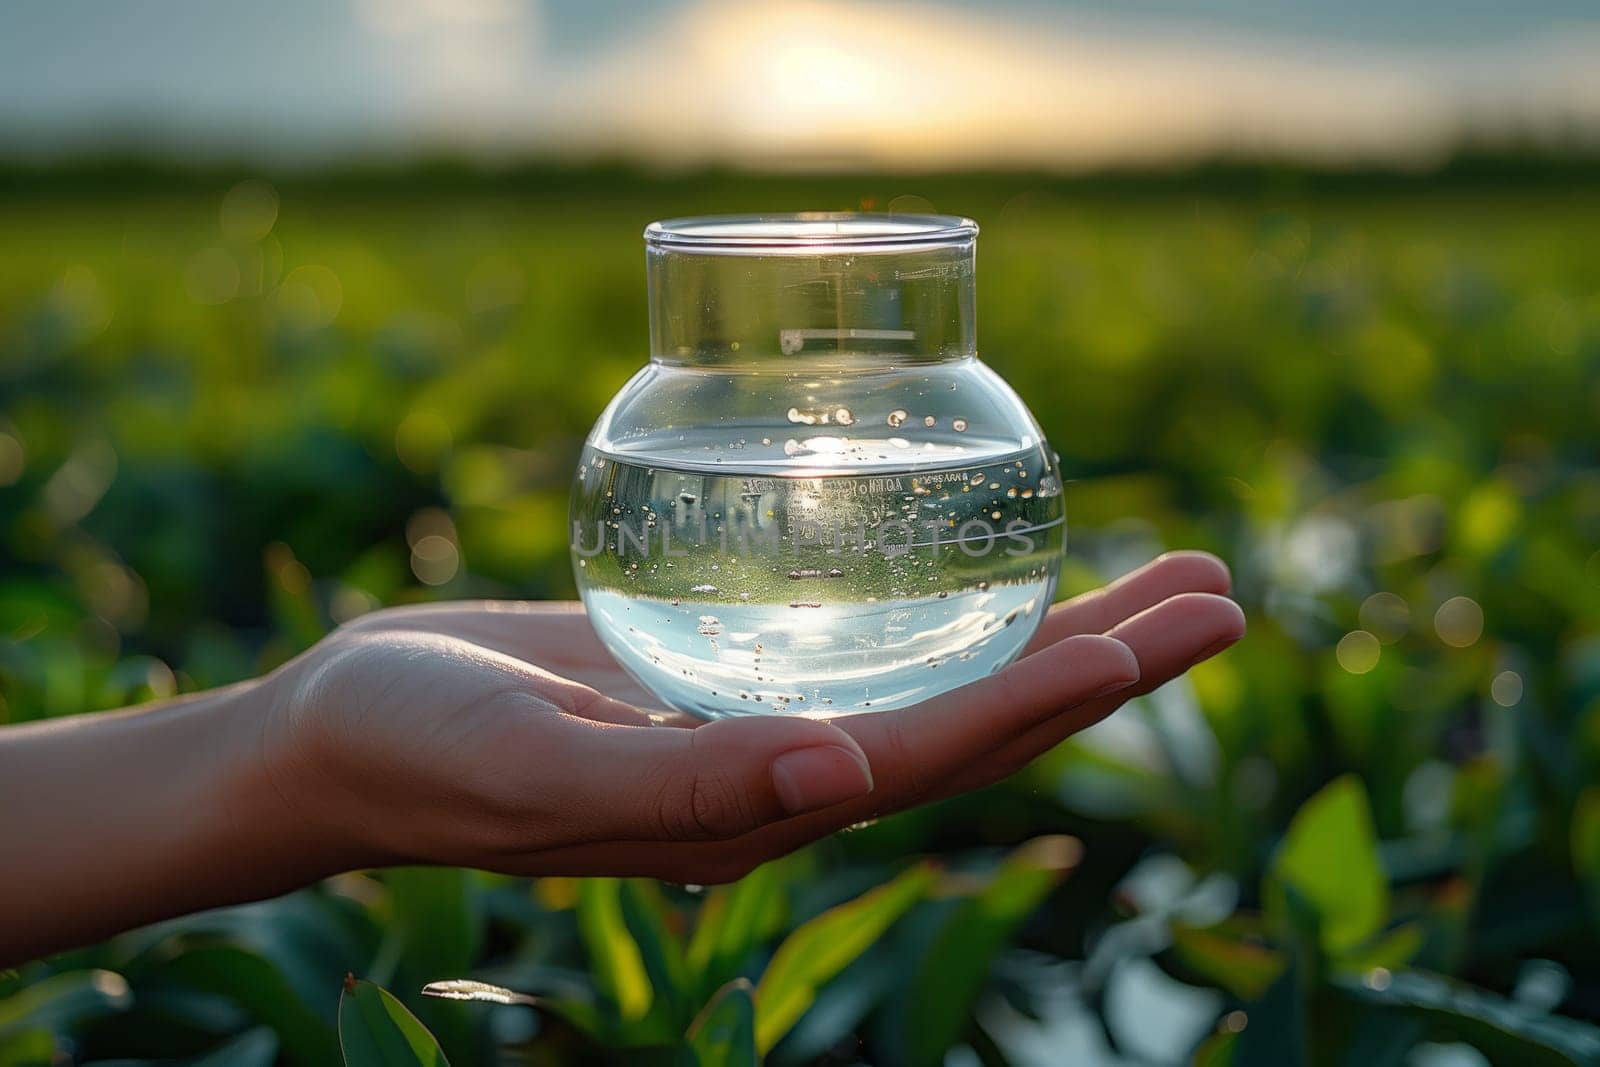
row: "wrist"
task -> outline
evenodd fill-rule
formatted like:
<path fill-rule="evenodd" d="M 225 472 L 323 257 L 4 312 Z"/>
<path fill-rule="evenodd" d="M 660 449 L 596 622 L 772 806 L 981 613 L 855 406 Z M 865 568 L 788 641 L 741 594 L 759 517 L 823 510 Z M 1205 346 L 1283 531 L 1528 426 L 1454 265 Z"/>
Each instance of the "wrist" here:
<path fill-rule="evenodd" d="M 218 868 L 219 889 L 226 902 L 241 902 L 289 892 L 358 863 L 356 849 L 305 814 L 305 804 L 296 800 L 297 781 L 275 765 L 270 713 L 276 690 L 269 679 L 259 679 L 224 689 L 190 706 L 173 709 L 175 729 L 181 728 L 195 784 L 190 794 L 197 810 L 189 864 L 196 868 L 208 863 Z"/>
<path fill-rule="evenodd" d="M 312 881 L 347 870 L 391 864 L 398 860 L 371 838 L 371 822 L 359 812 L 363 797 L 351 790 L 337 766 L 331 740 L 319 726 L 325 710 L 315 707 L 315 686 L 308 684 L 304 661 L 296 661 L 264 677 L 237 687 L 221 716 L 228 755 L 221 763 L 231 768 L 229 782 L 223 786 L 228 806 L 228 823 L 243 840 L 250 840 L 298 873 L 301 881 Z"/>

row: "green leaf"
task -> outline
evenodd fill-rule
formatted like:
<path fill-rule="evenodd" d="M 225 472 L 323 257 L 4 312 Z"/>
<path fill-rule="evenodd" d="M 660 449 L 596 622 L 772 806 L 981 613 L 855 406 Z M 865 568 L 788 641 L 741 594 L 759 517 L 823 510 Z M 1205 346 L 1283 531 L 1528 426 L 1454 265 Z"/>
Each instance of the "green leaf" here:
<path fill-rule="evenodd" d="M 481 940 L 482 925 L 470 883 L 471 873 L 460 869 L 431 867 L 401 867 L 384 872 L 383 880 L 389 889 L 395 930 L 402 936 L 406 969 L 430 976 L 468 971 L 476 960 Z"/>
<path fill-rule="evenodd" d="M 339 1003 L 339 1043 L 346 1067 L 405 1067 L 410 1064 L 425 1067 L 449 1067 L 446 1058 L 431 1034 L 400 1002 L 384 989 L 370 982 L 347 977 Z"/>
<path fill-rule="evenodd" d="M 1296 884 L 1286 883 L 1281 886 L 1281 902 L 1278 906 L 1275 926 L 1295 960 L 1295 966 L 1309 967 L 1311 973 L 1320 974 L 1324 971 L 1325 939 L 1322 931 L 1323 915 L 1314 902 L 1301 892 Z"/>
<path fill-rule="evenodd" d="M 1227 1062 L 1233 1067 L 1303 1067 L 1310 1062 L 1306 1003 L 1307 993 L 1299 966 L 1289 966 L 1262 996 L 1247 1007 L 1247 1024 L 1233 1042 Z"/>
<path fill-rule="evenodd" d="M 538 1007 L 561 1023 L 597 1041 L 603 1041 L 612 1036 L 609 1019 L 591 1002 L 570 997 L 538 997 Z"/>
<path fill-rule="evenodd" d="M 624 921 L 636 945 L 649 982 L 655 993 L 653 1010 L 660 1013 L 674 1034 L 682 1030 L 691 1009 L 691 1003 L 688 999 L 688 980 L 681 941 L 668 929 L 666 918 L 667 906 L 656 883 L 638 879 L 630 879 L 620 885 L 619 898 Z"/>
<path fill-rule="evenodd" d="M 1600 1028 L 1573 1019 L 1550 1014 L 1428 972 L 1409 970 L 1393 972 L 1376 972 L 1363 979 L 1340 977 L 1333 979 L 1333 986 L 1359 1003 L 1412 1012 L 1429 1022 L 1430 1038 L 1466 1041 L 1478 1049 L 1493 1063 L 1516 1064 L 1520 1067 L 1572 1067 L 1600 1062 Z"/>
<path fill-rule="evenodd" d="M 51 1033 L 41 1030 L 26 1030 L 7 1038 L 0 1038 L 0 1067 L 34 1067 L 62 1062 L 65 1054 Z"/>
<path fill-rule="evenodd" d="M 800 1018 L 814 1000 L 818 989 L 872 945 L 900 916 L 923 897 L 936 878 L 935 868 L 925 862 L 909 869 L 889 883 L 816 916 L 793 931 L 779 947 L 756 988 L 758 1050 L 765 1055 Z"/>
<path fill-rule="evenodd" d="M 1293 888 L 1316 912 L 1320 920 L 1322 947 L 1331 954 L 1346 953 L 1367 941 L 1380 930 L 1388 915 L 1388 886 L 1380 865 L 1373 819 L 1364 788 L 1356 777 L 1347 774 L 1329 784 L 1306 802 L 1294 817 L 1273 861 L 1265 886 L 1266 909 L 1280 920 L 1288 920 L 1286 890 Z"/>
<path fill-rule="evenodd" d="M 695 977 L 698 990 L 705 992 L 717 989 L 734 977 L 751 954 L 780 928 L 787 908 L 783 885 L 784 863 L 772 862 L 761 866 L 736 883 L 711 890 L 701 906 L 686 957 L 686 966 Z"/>
<path fill-rule="evenodd" d="M 689 1045 L 698 1058 L 700 1067 L 757 1067 L 759 1060 L 756 1042 L 754 988 L 747 979 L 739 978 L 723 985 L 690 1026 L 686 1035 Z"/>
<path fill-rule="evenodd" d="M 1363 974 L 1374 968 L 1399 969 L 1411 961 L 1421 949 L 1426 939 L 1426 932 L 1421 923 L 1413 922 L 1400 925 L 1368 944 L 1338 957 L 1336 962 L 1341 969 Z"/>
<path fill-rule="evenodd" d="M 580 933 L 586 947 L 601 991 L 608 996 L 624 1022 L 634 1022 L 644 1019 L 651 1009 L 654 993 L 639 948 L 628 929 L 621 901 L 621 881 L 613 878 L 590 878 L 580 883 L 577 915 Z"/>
<path fill-rule="evenodd" d="M 131 1001 L 127 983 L 120 975 L 104 970 L 83 970 L 54 975 L 28 986 L 0 1003 L 0 1039 L 31 1030 L 53 1031 L 73 1028 L 85 1020 L 126 1009 Z"/>
<path fill-rule="evenodd" d="M 337 896 L 316 889 L 250 905 L 212 910 L 160 924 L 117 938 L 130 952 L 129 978 L 134 985 L 144 985 L 142 973 L 197 947 L 227 943 L 265 959 L 323 1022 L 331 1038 L 336 1022 L 337 997 L 330 995 L 334 979 L 369 959 L 373 948 L 364 918 L 358 921 Z"/>
<path fill-rule="evenodd" d="M 926 952 L 915 963 L 909 990 L 910 1009 L 904 1015 L 905 1061 L 913 1065 L 942 1063 L 947 1050 L 957 1042 L 990 970 L 992 959 L 1010 941 L 1015 932 L 1075 865 L 1081 856 L 1081 844 L 1068 836 L 1039 837 L 1015 850 L 999 866 L 983 888 L 956 906 L 936 933 Z"/>
<path fill-rule="evenodd" d="M 189 988 L 220 994 L 236 1002 L 252 1019 L 273 1029 L 280 1037 L 289 1056 L 297 1062 L 318 1067 L 336 1059 L 338 1042 L 336 1032 L 307 1004 L 272 962 L 257 954 L 232 945 L 218 944 L 194 946 L 163 965 L 159 973 Z"/>
<path fill-rule="evenodd" d="M 1281 976 L 1289 961 L 1283 952 L 1210 929 L 1201 929 L 1179 925 L 1172 929 L 1174 951 L 1186 967 L 1243 1000 L 1257 1000 Z"/>
<path fill-rule="evenodd" d="M 1600 786 L 1587 788 L 1579 795 L 1572 815 L 1570 835 L 1574 869 L 1586 893 L 1594 918 L 1600 922 Z"/>
<path fill-rule="evenodd" d="M 599 878 L 580 881 L 576 909 L 581 936 L 587 948 L 600 991 L 615 1011 L 619 1024 L 608 1036 L 614 1042 L 632 1046 L 678 1041 L 687 1023 L 691 1005 L 682 945 L 667 926 L 666 905 L 657 886 L 647 881 Z"/>
<path fill-rule="evenodd" d="M 1192 1067 L 1232 1067 L 1237 1034 L 1224 1032 L 1211 1035 L 1197 1049 L 1192 1061 Z"/>
<path fill-rule="evenodd" d="M 436 867 L 403 867 L 384 872 L 383 879 L 388 888 L 393 916 L 391 935 L 397 938 L 393 948 L 398 949 L 393 974 L 386 974 L 375 964 L 368 969 L 374 980 L 387 981 L 402 991 L 401 998 L 446 1047 L 463 1051 L 477 1043 L 475 1017 L 459 1004 L 421 999 L 412 991 L 440 975 L 465 972 L 476 962 L 482 941 L 483 920 L 474 871 Z"/>

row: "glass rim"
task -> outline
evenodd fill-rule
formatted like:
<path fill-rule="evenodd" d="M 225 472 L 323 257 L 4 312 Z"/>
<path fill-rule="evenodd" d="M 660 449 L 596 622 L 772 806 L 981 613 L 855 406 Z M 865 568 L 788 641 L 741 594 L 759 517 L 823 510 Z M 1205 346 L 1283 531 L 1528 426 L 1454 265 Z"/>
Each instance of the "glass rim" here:
<path fill-rule="evenodd" d="M 812 254 L 833 249 L 853 251 L 895 251 L 963 243 L 975 239 L 980 229 L 972 219 L 955 215 L 822 211 L 786 213 L 736 214 L 680 217 L 654 221 L 642 233 L 648 247 L 706 254 L 792 253 Z"/>

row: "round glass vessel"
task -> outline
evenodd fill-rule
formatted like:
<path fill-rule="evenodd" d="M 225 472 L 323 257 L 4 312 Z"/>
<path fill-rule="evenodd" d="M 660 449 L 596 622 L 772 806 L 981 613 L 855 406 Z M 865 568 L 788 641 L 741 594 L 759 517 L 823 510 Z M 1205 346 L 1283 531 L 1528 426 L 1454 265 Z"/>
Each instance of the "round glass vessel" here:
<path fill-rule="evenodd" d="M 607 406 L 586 442 L 572 496 L 571 541 L 577 582 L 593 624 L 621 664 L 667 706 L 706 718 L 748 714 L 838 714 L 905 707 L 995 671 L 1013 659 L 1033 634 L 1054 593 L 1065 535 L 1060 475 L 1035 421 L 1010 387 L 974 355 L 974 258 L 977 227 L 970 219 L 936 216 L 809 213 L 666 220 L 645 229 L 652 359 Z"/>

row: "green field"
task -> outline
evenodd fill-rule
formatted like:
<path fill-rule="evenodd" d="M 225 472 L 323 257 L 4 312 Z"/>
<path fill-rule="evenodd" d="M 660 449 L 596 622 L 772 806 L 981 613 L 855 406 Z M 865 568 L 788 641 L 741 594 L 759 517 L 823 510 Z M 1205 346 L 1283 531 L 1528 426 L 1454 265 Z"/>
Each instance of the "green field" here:
<path fill-rule="evenodd" d="M 1068 1049 L 1085 1065 L 1200 1062 L 1405 1064 L 1418 1043 L 1471 1042 L 1492 1064 L 1600 1063 L 1600 244 L 1600 180 L 1344 180 L 1288 175 L 1146 180 L 744 178 L 577 172 L 496 177 L 449 173 L 276 181 L 272 187 L 186 178 L 0 182 L 0 723 L 112 707 L 243 677 L 281 663 L 341 620 L 382 603 L 464 596 L 570 597 L 565 520 L 569 480 L 589 424 L 646 355 L 641 226 L 656 217 L 714 210 L 933 206 L 979 219 L 979 350 L 1030 404 L 1062 459 L 1070 527 L 1063 596 L 1089 588 L 1170 547 L 1205 547 L 1229 560 L 1252 627 L 1245 643 L 990 790 L 830 839 L 725 891 L 419 871 L 351 875 L 281 901 L 183 920 L 0 975 L 0 1063 L 180 1062 L 237 1041 L 216 1063 L 332 1063 L 340 978 L 349 970 L 387 985 L 431 1025 L 455 1064 L 647 1061 L 642 1048 L 671 1048 L 718 986 L 741 974 L 758 981 L 786 932 L 908 870 L 895 890 L 853 906 L 867 933 L 788 1029 L 757 989 L 758 1027 L 775 1063 L 942 1063 L 1031 1063 L 1029 1049 Z M 423 982 L 472 976 L 552 998 L 552 1011 L 420 1000 Z M 455 556 L 414 558 L 411 542 L 443 535 Z"/>

